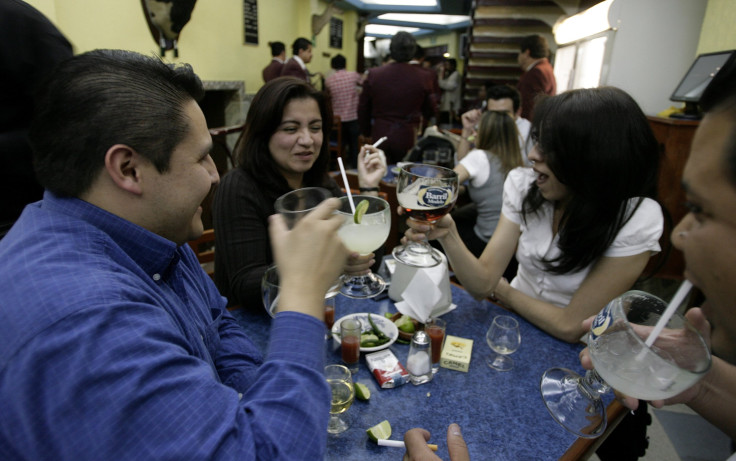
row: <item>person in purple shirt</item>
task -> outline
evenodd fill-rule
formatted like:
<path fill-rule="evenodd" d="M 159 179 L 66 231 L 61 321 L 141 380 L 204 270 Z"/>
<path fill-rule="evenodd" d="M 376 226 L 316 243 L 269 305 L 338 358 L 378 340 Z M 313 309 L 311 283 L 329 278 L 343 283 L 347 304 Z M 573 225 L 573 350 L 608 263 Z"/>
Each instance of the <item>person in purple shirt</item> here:
<path fill-rule="evenodd" d="M 362 136 L 371 138 L 373 143 L 385 135 L 387 139 L 381 148 L 385 151 L 389 164 L 395 164 L 403 159 L 416 143 L 420 129 L 425 122 L 436 115 L 437 103 L 432 82 L 421 67 L 408 64 L 415 54 L 416 40 L 410 33 L 401 30 L 391 39 L 390 54 L 393 61 L 386 65 L 370 69 L 363 83 L 363 88 L 359 100 L 358 117 Z"/>
<path fill-rule="evenodd" d="M 336 235 L 341 220 L 333 215 L 338 200 L 329 199 L 289 231 L 280 216 L 271 217 L 270 234 L 282 284 L 278 312 L 272 322 L 269 348 L 264 358 L 225 308 L 226 304 L 186 243 L 203 232 L 200 203 L 220 180 L 209 152 L 213 144 L 197 101 L 203 94 L 201 82 L 188 65 L 173 66 L 130 51 L 95 50 L 63 62 L 43 88 L 39 110 L 29 132 L 38 178 L 45 189 L 43 200 L 29 205 L 0 244 L 0 449 L 0 459 L 98 460 L 103 459 L 323 459 L 326 448 L 326 433 L 331 397 L 325 378 L 323 300 L 329 284 L 341 273 L 348 253 Z"/>

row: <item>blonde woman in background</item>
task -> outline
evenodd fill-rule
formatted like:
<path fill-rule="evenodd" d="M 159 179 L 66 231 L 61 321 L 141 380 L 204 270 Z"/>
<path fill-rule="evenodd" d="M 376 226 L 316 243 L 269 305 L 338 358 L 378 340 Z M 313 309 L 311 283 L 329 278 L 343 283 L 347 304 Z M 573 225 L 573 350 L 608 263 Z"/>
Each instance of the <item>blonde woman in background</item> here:
<path fill-rule="evenodd" d="M 487 111 L 482 116 L 478 125 L 475 147 L 462 158 L 453 170 L 458 174 L 460 183 L 467 182 L 466 188 L 473 203 L 459 209 L 452 214 L 458 229 L 458 233 L 468 249 L 477 257 L 481 255 L 497 226 L 501 213 L 504 181 L 509 171 L 523 165 L 518 139 L 517 127 L 512 117 L 506 111 Z"/>

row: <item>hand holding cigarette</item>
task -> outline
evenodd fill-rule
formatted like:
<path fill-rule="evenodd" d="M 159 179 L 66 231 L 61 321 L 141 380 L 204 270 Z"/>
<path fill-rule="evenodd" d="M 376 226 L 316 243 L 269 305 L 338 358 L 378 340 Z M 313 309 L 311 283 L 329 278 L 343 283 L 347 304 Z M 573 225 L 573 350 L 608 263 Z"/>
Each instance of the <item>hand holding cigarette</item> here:
<path fill-rule="evenodd" d="M 358 171 L 360 188 L 364 189 L 367 188 L 377 193 L 379 184 L 381 180 L 386 174 L 388 170 L 386 157 L 383 151 L 376 147 L 388 138 L 384 137 L 372 145 L 363 145 L 358 156 Z"/>
<path fill-rule="evenodd" d="M 430 433 L 424 429 L 418 428 L 408 430 L 404 436 L 406 451 L 403 459 L 410 459 L 416 461 L 433 461 L 442 460 L 438 456 L 434 454 L 431 447 L 427 443 L 430 437 Z M 450 461 L 470 461 L 470 458 L 467 446 L 461 434 L 459 425 L 453 423 L 449 425 L 447 432 L 447 448 L 449 453 Z"/>

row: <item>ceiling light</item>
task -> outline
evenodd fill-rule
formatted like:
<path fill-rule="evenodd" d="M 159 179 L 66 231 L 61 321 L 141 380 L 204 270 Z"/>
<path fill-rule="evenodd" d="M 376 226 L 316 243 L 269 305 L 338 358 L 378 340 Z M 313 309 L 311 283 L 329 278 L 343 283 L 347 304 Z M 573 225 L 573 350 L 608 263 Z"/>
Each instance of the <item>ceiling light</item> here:
<path fill-rule="evenodd" d="M 377 19 L 384 21 L 391 21 L 409 23 L 424 23 L 440 25 L 449 25 L 469 21 L 469 16 L 459 15 L 426 14 L 413 14 L 391 13 L 378 15 Z"/>
<path fill-rule="evenodd" d="M 416 28 L 385 25 L 373 24 L 367 24 L 364 32 L 368 35 L 374 35 L 391 36 L 395 35 L 398 31 L 405 31 L 411 33 L 416 32 L 421 29 Z"/>
<path fill-rule="evenodd" d="M 553 31 L 556 43 L 561 45 L 579 40 L 607 30 L 611 29 L 608 19 L 609 10 L 614 0 L 606 0 L 582 12 L 567 18 L 554 26 Z"/>
<path fill-rule="evenodd" d="M 439 6 L 437 0 L 362 0 L 362 3 L 374 5 L 402 6 L 410 6 L 433 7 Z"/>

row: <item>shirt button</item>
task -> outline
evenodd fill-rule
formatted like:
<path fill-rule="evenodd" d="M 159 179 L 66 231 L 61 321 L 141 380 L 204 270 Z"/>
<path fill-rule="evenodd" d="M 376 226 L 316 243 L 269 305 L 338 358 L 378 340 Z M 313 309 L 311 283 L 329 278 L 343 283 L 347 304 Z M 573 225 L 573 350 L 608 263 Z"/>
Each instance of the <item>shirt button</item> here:
<path fill-rule="evenodd" d="M 157 273 L 152 276 L 152 277 L 154 281 L 159 281 L 161 279 L 161 275 Z"/>

